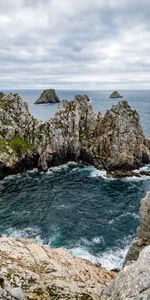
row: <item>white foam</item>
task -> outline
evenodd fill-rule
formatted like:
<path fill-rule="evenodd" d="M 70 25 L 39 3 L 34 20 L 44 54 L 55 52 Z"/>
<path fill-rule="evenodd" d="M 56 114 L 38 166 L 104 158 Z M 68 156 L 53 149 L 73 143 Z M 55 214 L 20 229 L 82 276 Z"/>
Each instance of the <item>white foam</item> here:
<path fill-rule="evenodd" d="M 94 263 L 97 263 L 98 262 L 96 256 L 91 255 L 85 248 L 81 247 L 75 247 L 77 248 L 73 248 L 68 251 L 74 256 L 80 257 L 81 258 L 86 259 Z"/>
<path fill-rule="evenodd" d="M 107 178 L 106 175 L 106 171 L 104 170 L 99 170 L 95 168 L 92 168 L 91 166 L 91 172 L 90 177 L 101 177 L 105 179 Z"/>
<path fill-rule="evenodd" d="M 60 172 L 62 170 L 66 170 L 71 166 L 77 166 L 77 163 L 71 161 L 69 162 L 68 163 L 53 167 L 49 168 L 47 172 L 49 174 L 51 174 L 55 172 Z"/>
<path fill-rule="evenodd" d="M 13 237 L 11 238 L 16 238 L 20 237 L 28 239 L 28 238 L 33 239 L 35 239 L 39 245 L 43 244 L 43 241 L 41 237 L 41 233 L 39 228 L 37 227 L 29 227 L 22 229 L 17 229 L 12 227 L 8 229 L 7 229 L 3 235 L 6 236 Z"/>
<path fill-rule="evenodd" d="M 115 249 L 109 250 L 103 253 L 99 258 L 99 263 L 100 263 L 106 268 L 110 270 L 116 268 L 121 268 L 125 257 L 127 253 L 129 246 L 126 246 L 122 249 Z"/>

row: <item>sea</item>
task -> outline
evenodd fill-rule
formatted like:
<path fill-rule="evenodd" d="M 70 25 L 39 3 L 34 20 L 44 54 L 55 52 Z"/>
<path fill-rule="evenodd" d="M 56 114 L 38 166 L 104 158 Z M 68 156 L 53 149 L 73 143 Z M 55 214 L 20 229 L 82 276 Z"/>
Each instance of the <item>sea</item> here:
<path fill-rule="evenodd" d="M 139 225 L 140 220 L 139 213 L 140 201 L 150 189 L 150 176 L 134 177 L 129 177 L 122 179 L 108 179 L 104 170 L 101 171 L 91 166 L 79 165 L 74 162 L 69 162 L 61 166 L 51 168 L 45 173 L 39 173 L 37 169 L 32 170 L 25 173 L 7 177 L 0 181 L 0 234 L 5 236 L 31 238 L 35 239 L 39 244 L 46 244 L 53 248 L 63 247 L 68 250 L 72 254 L 89 260 L 94 263 L 101 264 L 109 269 L 117 268 L 121 268 L 125 256 L 128 250 L 130 244 L 136 234 L 136 230 Z M 128 102 L 132 108 L 137 110 L 140 116 L 140 121 L 145 135 L 150 137 L 150 91 L 127 91 L 119 91 Z M 76 94 L 88 95 L 92 106 L 95 112 L 100 112 L 104 115 L 107 109 L 118 102 L 118 99 L 109 99 L 110 91 L 90 91 L 56 90 L 57 93 L 61 100 L 65 99 L 72 100 Z M 58 108 L 58 104 L 51 104 L 35 105 L 34 102 L 39 96 L 42 90 L 7 90 L 6 93 L 13 92 L 17 92 L 21 95 L 22 99 L 28 102 L 30 112 L 38 119 L 45 121 L 54 115 Z M 146 165 L 142 169 L 150 171 L 150 165 Z"/>

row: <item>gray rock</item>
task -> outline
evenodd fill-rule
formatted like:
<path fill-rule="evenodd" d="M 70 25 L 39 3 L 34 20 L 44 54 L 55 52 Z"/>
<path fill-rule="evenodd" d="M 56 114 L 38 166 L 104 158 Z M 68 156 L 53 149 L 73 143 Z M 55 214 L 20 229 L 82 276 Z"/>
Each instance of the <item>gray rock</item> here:
<path fill-rule="evenodd" d="M 86 96 L 76 95 L 74 101 L 62 101 L 59 105 L 58 110 L 53 118 L 46 122 L 40 122 L 33 117 L 29 112 L 27 104 L 23 102 L 18 94 L 4 95 L 0 101 L 0 179 L 4 176 L 37 167 L 41 170 L 46 171 L 49 167 L 67 162 L 72 159 L 77 162 L 82 161 L 93 165 L 99 169 L 105 169 L 109 171 L 114 171 L 118 170 L 129 171 L 144 165 L 150 161 L 150 144 L 144 135 L 139 122 L 139 116 L 137 112 L 130 107 L 126 101 L 122 101 L 107 111 L 104 117 L 99 113 L 95 114 Z"/>
<path fill-rule="evenodd" d="M 133 261 L 137 260 L 140 253 L 142 249 L 149 245 L 150 245 L 150 192 L 141 200 L 140 215 L 140 225 L 137 230 L 137 236 L 133 241 L 128 251 L 127 255 L 125 259 L 124 265 L 128 264 Z"/>
<path fill-rule="evenodd" d="M 109 98 L 123 98 L 123 96 L 119 94 L 119 92 L 118 91 L 114 91 L 114 93 L 113 91 Z"/>
<path fill-rule="evenodd" d="M 150 246 L 146 246 L 141 252 L 137 261 L 125 267 L 124 268 L 117 276 L 113 282 L 108 288 L 104 289 L 100 297 L 100 300 L 145 300 L 143 299 L 148 300 L 150 299 Z"/>
<path fill-rule="evenodd" d="M 39 104 L 50 103 L 59 103 L 60 101 L 60 100 L 56 93 L 54 89 L 48 89 L 44 90 L 40 96 L 35 102 L 35 104 Z"/>

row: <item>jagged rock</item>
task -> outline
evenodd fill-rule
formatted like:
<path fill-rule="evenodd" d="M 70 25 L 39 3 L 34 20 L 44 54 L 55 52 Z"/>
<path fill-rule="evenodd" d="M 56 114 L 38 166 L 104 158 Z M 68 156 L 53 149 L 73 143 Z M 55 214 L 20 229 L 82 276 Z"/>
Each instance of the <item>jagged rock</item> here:
<path fill-rule="evenodd" d="M 60 101 L 60 100 L 56 93 L 54 89 L 47 89 L 43 91 L 40 96 L 35 102 L 34 104 L 38 104 L 51 103 L 59 103 Z"/>
<path fill-rule="evenodd" d="M 0 278 L 0 299 L 6 300 L 12 300 L 16 299 L 21 300 L 29 299 L 36 300 L 53 299 L 51 300 L 60 299 L 81 300 L 86 299 L 97 300 L 99 299 L 99 295 L 103 287 L 108 285 L 115 278 L 115 273 L 107 270 L 99 266 L 94 265 L 86 260 L 71 256 L 66 250 L 60 249 L 51 249 L 47 246 L 41 246 L 30 240 L 22 239 L 15 239 L 3 237 L 0 240 L 0 267 L 1 271 Z"/>
<path fill-rule="evenodd" d="M 109 287 L 104 289 L 101 294 L 99 299 L 102 300 L 146 300 L 150 299 L 150 246 L 149 246 L 142 250 L 137 261 L 127 266 L 118 274 L 113 282 Z"/>
<path fill-rule="evenodd" d="M 121 96 L 118 91 L 113 91 L 109 98 L 123 98 L 122 94 Z"/>
<path fill-rule="evenodd" d="M 90 101 L 89 97 L 86 95 L 81 96 L 83 95 L 76 95 L 74 98 L 75 101 L 80 101 L 85 100 Z"/>
<path fill-rule="evenodd" d="M 141 200 L 140 215 L 140 225 L 137 230 L 137 236 L 133 241 L 128 251 L 127 255 L 125 259 L 124 265 L 126 265 L 138 259 L 139 254 L 143 248 L 144 248 L 148 245 L 150 245 L 150 192 Z"/>
<path fill-rule="evenodd" d="M 7 96 L 5 94 L 0 101 L 0 179 L 9 174 L 24 171 L 27 169 L 38 166 L 39 169 L 46 171 L 49 167 L 73 160 L 77 162 L 82 161 L 91 164 L 100 169 L 105 169 L 111 171 L 118 170 L 129 171 L 144 165 L 150 161 L 149 140 L 145 138 L 139 122 L 139 117 L 136 111 L 131 109 L 126 101 L 122 101 L 107 111 L 104 117 L 99 113 L 95 114 L 86 96 L 77 96 L 75 101 L 62 101 L 59 106 L 55 116 L 47 122 L 40 122 L 33 117 L 29 112 L 27 104 L 21 100 L 20 96 L 16 94 L 12 94 Z"/>

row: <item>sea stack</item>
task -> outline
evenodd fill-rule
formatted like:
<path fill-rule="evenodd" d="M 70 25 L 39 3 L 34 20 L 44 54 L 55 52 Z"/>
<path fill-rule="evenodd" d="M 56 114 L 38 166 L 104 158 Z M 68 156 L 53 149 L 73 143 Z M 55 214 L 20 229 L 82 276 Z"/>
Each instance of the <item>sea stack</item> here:
<path fill-rule="evenodd" d="M 121 96 L 118 91 L 113 91 L 109 98 L 123 98 L 122 94 Z"/>
<path fill-rule="evenodd" d="M 56 93 L 54 89 L 46 89 L 45 91 L 44 89 L 40 96 L 34 103 L 34 104 L 38 104 L 53 103 L 60 103 L 60 100 Z"/>

